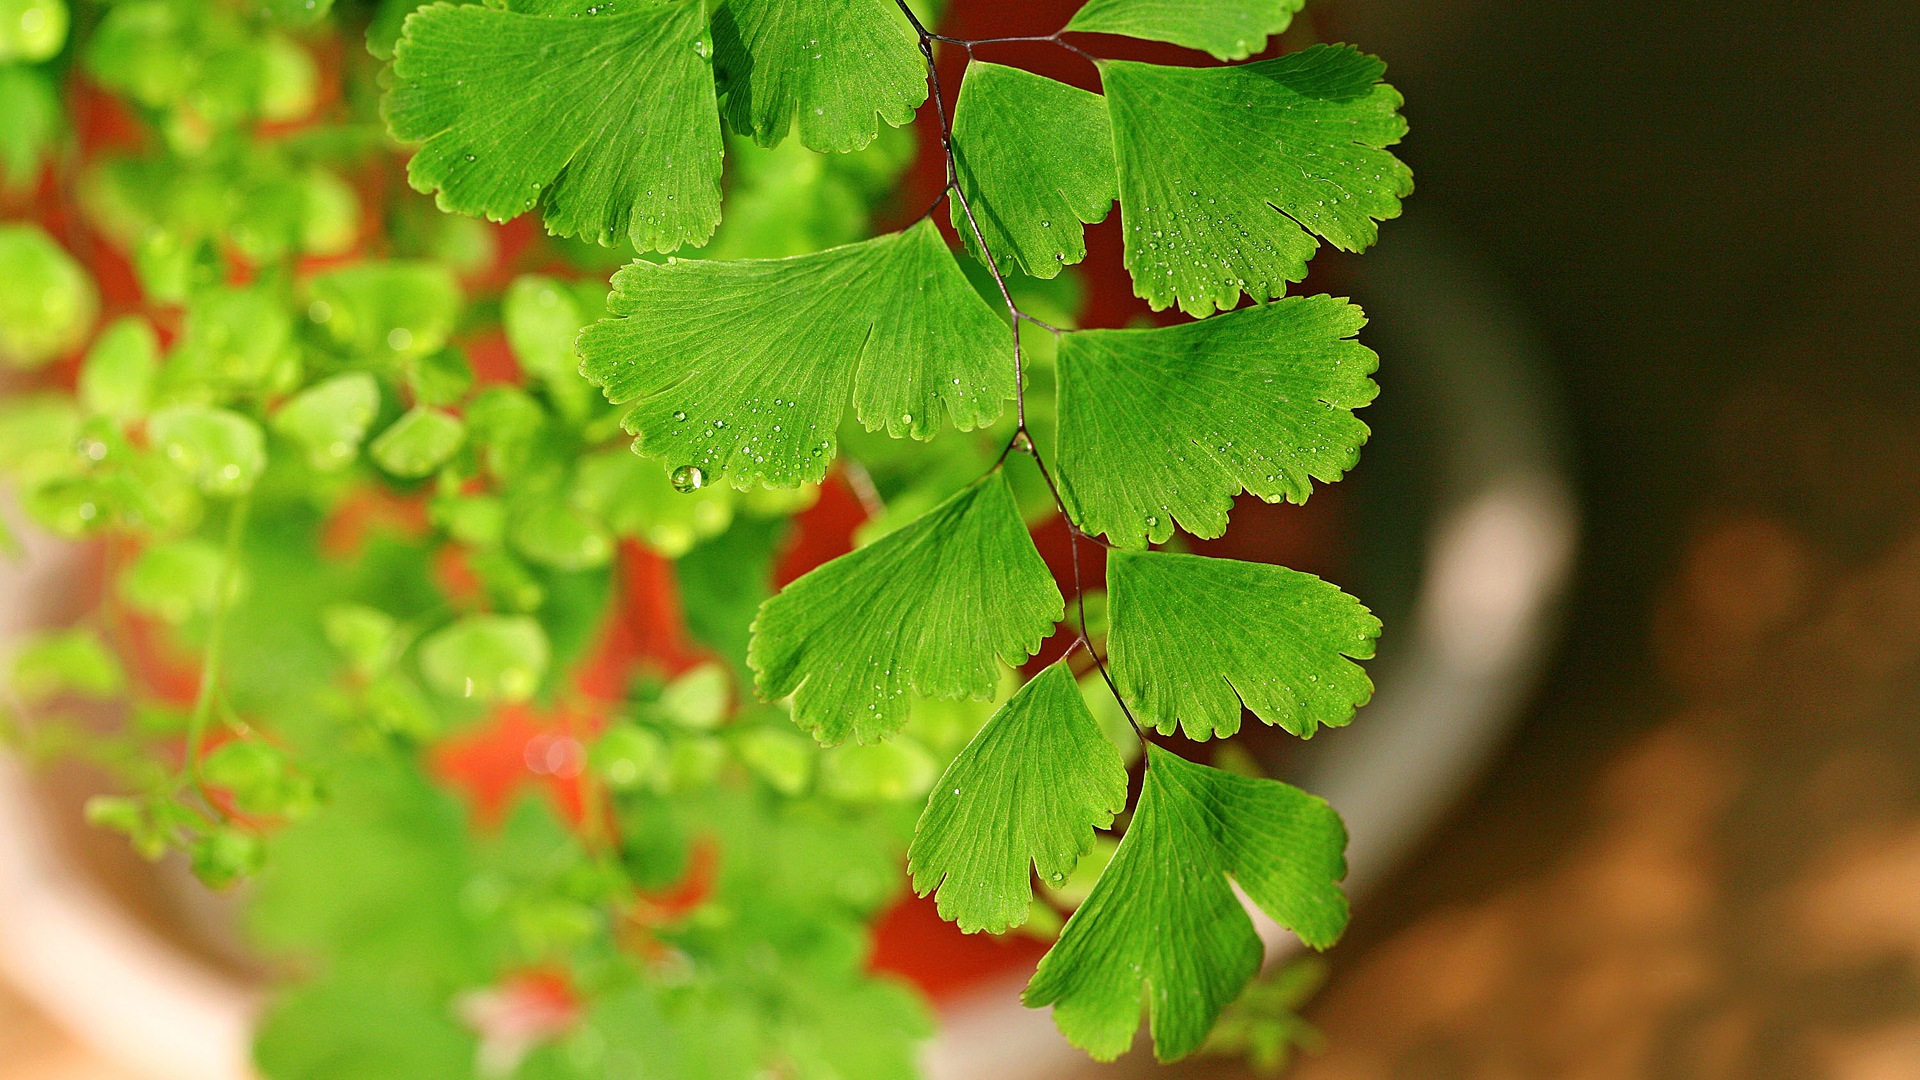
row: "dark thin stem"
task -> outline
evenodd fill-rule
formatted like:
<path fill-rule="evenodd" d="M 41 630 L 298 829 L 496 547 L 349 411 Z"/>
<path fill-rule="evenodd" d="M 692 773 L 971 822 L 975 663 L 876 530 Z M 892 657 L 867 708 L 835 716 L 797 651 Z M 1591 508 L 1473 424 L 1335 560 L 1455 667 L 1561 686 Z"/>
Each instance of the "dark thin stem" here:
<path fill-rule="evenodd" d="M 914 220 L 914 225 L 932 216 L 948 198 L 951 192 L 951 187 L 943 187 L 938 195 L 922 214 L 918 215 Z"/>
<path fill-rule="evenodd" d="M 1025 379 L 1020 323 L 1025 320 L 1057 335 L 1065 331 L 1021 311 L 985 238 L 973 208 L 960 183 L 957 155 L 933 47 L 936 41 L 964 46 L 971 62 L 974 45 L 1024 41 L 1053 43 L 1096 63 L 1098 59 L 1062 39 L 1061 32 L 1046 36 L 967 40 L 931 33 L 904 0 L 895 2 L 914 29 L 927 67 L 931 96 L 935 104 L 946 167 L 946 182 L 942 198 L 950 197 L 961 210 L 971 236 L 1005 304 L 1012 336 L 1016 402 L 1016 430 L 992 467 L 998 469 L 1015 449 L 1029 455 L 1046 485 L 1057 511 L 1069 527 L 1069 546 L 1079 629 L 1073 648 L 1083 644 L 1138 737 L 1145 743 L 1147 738 L 1089 637 L 1079 552 L 1082 540 L 1101 542 L 1083 531 L 1075 521 L 1029 430 L 1025 407 Z M 939 206 L 938 199 L 927 212 L 928 216 Z"/>
<path fill-rule="evenodd" d="M 1085 604 L 1085 590 L 1081 582 L 1079 551 L 1081 540 L 1098 540 L 1083 531 L 1069 514 L 1059 490 L 1038 448 L 1028 437 L 1027 444 L 1030 454 L 1058 509 L 1070 530 L 1069 546 L 1079 626 L 1079 640 L 1085 643 L 1088 652 L 1137 736 L 1145 743 L 1146 737 L 1108 670 L 1105 660 L 1093 646 L 1089 633 Z"/>
<path fill-rule="evenodd" d="M 1008 310 L 1012 335 L 1017 421 L 1020 431 L 1026 428 L 1024 394 L 1024 363 L 1018 325 L 1020 313 L 994 256 L 987 244 L 972 207 L 959 182 L 957 157 L 952 138 L 952 123 L 945 106 L 943 90 L 933 51 L 934 36 L 921 25 L 904 0 L 895 1 L 909 17 L 919 35 L 919 47 L 926 61 L 931 91 L 939 122 L 941 143 L 946 163 L 946 189 L 962 211 L 972 235 Z"/>
<path fill-rule="evenodd" d="M 973 48 L 980 45 L 1014 43 L 1039 43 L 1052 44 L 1068 50 L 1097 65 L 1100 58 L 1063 39 L 1064 30 L 1048 35 L 1006 36 L 978 39 L 963 39 L 934 34 L 924 35 L 934 40 L 966 47 L 971 56 Z"/>
<path fill-rule="evenodd" d="M 1017 317 L 1052 333 L 1057 337 L 1067 331 L 1063 328 L 1057 327 L 1028 313 L 1022 311 L 1017 313 Z"/>

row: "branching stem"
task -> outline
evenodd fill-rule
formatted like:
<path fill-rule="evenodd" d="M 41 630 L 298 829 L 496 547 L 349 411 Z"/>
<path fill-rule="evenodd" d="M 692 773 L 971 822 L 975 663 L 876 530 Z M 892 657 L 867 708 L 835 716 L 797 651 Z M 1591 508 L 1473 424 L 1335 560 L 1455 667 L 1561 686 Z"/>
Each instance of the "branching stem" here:
<path fill-rule="evenodd" d="M 966 221 L 968 231 L 1004 302 L 1012 335 L 1017 429 L 993 466 L 998 469 L 1015 450 L 1030 455 L 1069 531 L 1069 548 L 1079 627 L 1074 646 L 1083 645 L 1138 737 L 1145 743 L 1146 737 L 1089 636 L 1079 554 L 1081 541 L 1102 542 L 1083 531 L 1074 519 L 1028 427 L 1025 403 L 1025 371 L 1020 322 L 1028 321 L 1058 336 L 1065 331 L 1020 310 L 980 227 L 973 208 L 959 180 L 959 168 L 951 118 L 946 107 L 934 51 L 935 41 L 964 46 L 971 62 L 975 45 L 1011 42 L 1041 42 L 1059 45 L 1097 64 L 1094 56 L 1062 39 L 1063 30 L 1044 36 L 963 39 L 931 33 L 904 0 L 895 2 L 913 28 L 927 67 L 930 93 L 935 105 L 945 166 L 945 185 L 942 195 L 927 212 L 929 216 L 945 198 L 951 198 Z"/>

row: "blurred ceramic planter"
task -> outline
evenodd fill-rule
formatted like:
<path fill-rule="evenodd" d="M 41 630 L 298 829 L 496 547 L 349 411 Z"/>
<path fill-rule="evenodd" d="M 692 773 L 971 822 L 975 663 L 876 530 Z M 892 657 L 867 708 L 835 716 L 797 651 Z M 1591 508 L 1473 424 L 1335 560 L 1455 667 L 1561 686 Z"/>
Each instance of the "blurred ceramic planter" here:
<path fill-rule="evenodd" d="M 1557 417 L 1525 331 L 1468 254 L 1415 211 L 1358 264 L 1351 290 L 1373 320 L 1364 338 L 1383 355 L 1385 394 L 1365 416 L 1376 432 L 1351 483 L 1350 563 L 1340 581 L 1382 614 L 1388 629 L 1372 672 L 1379 691 L 1353 725 L 1303 744 L 1275 765 L 1283 776 L 1331 800 L 1350 826 L 1350 890 L 1362 893 L 1399 862 L 1495 751 L 1548 650 L 1578 536 L 1575 503 L 1561 460 Z M 219 901 L 163 865 L 142 891 L 173 899 L 163 910 L 141 912 L 101 874 L 76 819 L 78 803 L 0 760 L 0 973 L 56 1021 L 134 1075 L 160 1080 L 247 1080 L 248 1046 L 260 995 L 223 937 L 226 911 Z M 1097 1070 L 1058 1036 L 1048 1015 L 1019 1006 L 1024 970 L 982 980 L 943 1007 L 944 1027 L 926 1056 L 931 1080 L 1041 1080 Z M 40 543 L 21 564 L 0 566 L 0 638 L 55 616 L 89 574 L 73 549 Z M 1288 934 L 1254 911 L 1271 962 L 1294 946 Z M 1139 1072 L 1148 1058 L 1136 1053 L 1112 1069 Z"/>

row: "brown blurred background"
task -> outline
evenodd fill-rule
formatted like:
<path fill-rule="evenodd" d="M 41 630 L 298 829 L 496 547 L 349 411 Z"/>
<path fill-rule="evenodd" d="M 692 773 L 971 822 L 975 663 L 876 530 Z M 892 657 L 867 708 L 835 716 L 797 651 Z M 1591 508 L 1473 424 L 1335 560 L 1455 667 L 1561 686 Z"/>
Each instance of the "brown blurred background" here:
<path fill-rule="evenodd" d="M 1920 300 L 1920 4 L 1905 0 L 1770 4 L 1635 0 L 1340 0 L 1323 26 L 1388 58 L 1415 129 L 1405 151 L 1422 185 L 1408 212 L 1441 220 L 1476 244 L 1532 315 L 1564 386 L 1589 524 L 1564 646 L 1504 757 L 1411 863 L 1364 900 L 1311 1014 L 1328 1044 L 1294 1073 L 1310 1080 L 1920 1078 Z M 93 1080 L 112 1076 L 0 988 L 0 1074 L 11 1080 Z M 1218 1062 L 1200 1062 L 1181 1076 L 1237 1076 Z"/>
<path fill-rule="evenodd" d="M 1364 900 L 1312 1013 L 1329 1046 L 1295 1073 L 1310 1079 L 1920 1078 L 1920 150 L 1920 6 L 1905 0 L 1786 4 L 1343 0 L 1339 30 L 1390 58 L 1415 128 L 1406 152 L 1422 185 L 1408 213 L 1442 215 L 1482 248 L 1535 318 L 1566 390 L 1588 523 L 1578 587 L 1561 655 L 1501 762 L 1412 863 Z"/>

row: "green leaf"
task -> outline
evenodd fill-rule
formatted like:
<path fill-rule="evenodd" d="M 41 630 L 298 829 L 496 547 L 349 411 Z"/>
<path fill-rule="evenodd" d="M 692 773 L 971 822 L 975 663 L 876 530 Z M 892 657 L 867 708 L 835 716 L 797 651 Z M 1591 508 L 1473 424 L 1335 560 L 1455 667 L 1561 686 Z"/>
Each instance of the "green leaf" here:
<path fill-rule="evenodd" d="M 908 124 L 927 95 L 927 73 L 915 33 L 892 0 L 836 0 L 826 3 L 785 0 L 719 0 L 713 13 L 714 69 L 726 96 L 724 111 L 732 128 L 771 148 L 787 136 L 797 116 L 800 139 L 810 150 L 841 153 L 866 147 L 879 133 L 879 118 L 896 127 Z"/>
<path fill-rule="evenodd" d="M 1222 1014 L 1200 1051 L 1205 1055 L 1237 1058 L 1246 1062 L 1257 1076 L 1279 1076 L 1298 1051 L 1317 1052 L 1325 1046 L 1324 1037 L 1299 1015 L 1326 980 L 1329 967 L 1323 958 L 1307 955 L 1280 965 L 1258 977 Z"/>
<path fill-rule="evenodd" d="M 465 411 L 474 445 L 480 450 L 487 468 L 498 478 L 508 483 L 529 482 L 529 486 L 538 488 L 530 479 L 553 468 L 552 452 L 560 443 L 553 438 L 548 413 L 530 394 L 516 387 L 493 386 L 476 395 Z"/>
<path fill-rule="evenodd" d="M 91 535 L 111 522 L 110 512 L 115 494 L 104 481 L 90 477 L 78 477 L 45 482 L 22 493 L 22 507 L 33 521 L 62 537 L 76 539 Z"/>
<path fill-rule="evenodd" d="M 69 13 L 65 0 L 0 0 L 0 63 L 19 61 L 35 63 L 54 57 L 65 43 L 69 22 Z"/>
<path fill-rule="evenodd" d="M 420 645 L 420 669 L 434 689 L 450 697 L 518 701 L 530 698 L 546 674 L 550 655 L 549 641 L 538 621 L 526 616 L 470 615 L 434 633 Z"/>
<path fill-rule="evenodd" d="M 218 497 L 234 497 L 249 491 L 266 467 L 265 437 L 259 425 L 251 419 L 233 411 L 197 405 L 177 405 L 155 412 L 148 423 L 148 437 L 164 458 L 188 476 L 202 492 Z"/>
<path fill-rule="evenodd" d="M 1406 133 L 1399 93 L 1379 81 L 1384 63 L 1347 46 L 1318 46 L 1279 59 L 1238 66 L 1187 69 L 1114 60 L 1100 64 L 1114 130 L 1128 267 L 1138 292 L 1157 310 L 1176 304 L 1195 317 L 1235 307 L 1243 292 L 1260 301 L 1281 296 L 1288 283 L 1301 280 L 1318 245 L 1308 230 L 1343 250 L 1361 251 L 1377 238 L 1376 221 L 1396 217 L 1413 184 L 1410 170 L 1385 150 Z"/>
<path fill-rule="evenodd" d="M 761 604 L 771 593 L 775 558 L 787 533 L 783 519 L 743 517 L 708 541 L 681 551 L 675 566 L 676 583 L 689 631 L 695 639 L 729 660 L 748 679 L 745 666 L 751 624 Z M 658 543 L 649 544 L 666 555 Z"/>
<path fill-rule="evenodd" d="M 709 662 L 698 666 L 670 682 L 661 693 L 658 705 L 660 712 L 673 722 L 690 730 L 711 730 L 719 726 L 728 714 L 731 698 L 729 677 L 723 665 Z"/>
<path fill-rule="evenodd" d="M 379 435 L 369 447 L 373 461 L 389 473 L 401 479 L 416 479 L 428 476 L 449 460 L 466 441 L 466 426 L 458 417 L 444 411 L 417 405 Z"/>
<path fill-rule="evenodd" d="M 791 731 L 768 727 L 756 727 L 736 732 L 730 741 L 735 754 L 742 764 L 779 792 L 790 797 L 799 795 L 811 781 L 815 762 L 820 752 L 812 741 Z"/>
<path fill-rule="evenodd" d="M 198 291 L 189 302 L 182 336 L 163 372 L 163 397 L 203 399 L 211 395 L 223 400 L 239 396 L 288 389 L 298 380 L 300 359 L 292 321 L 281 297 L 263 288 L 220 287 Z"/>
<path fill-rule="evenodd" d="M 608 318 L 584 330 L 579 341 L 583 373 L 615 403 L 636 403 L 626 422 L 640 452 L 745 486 L 755 479 L 787 487 L 825 477 L 848 397 L 865 428 L 927 440 L 950 421 L 962 431 L 988 425 L 1014 395 L 1009 333 L 968 282 L 930 219 L 905 231 L 809 255 L 779 260 L 634 262 L 614 276 Z"/>
<path fill-rule="evenodd" d="M 301 817 L 311 812 L 317 804 L 317 792 L 313 781 L 300 773 L 285 750 L 258 739 L 238 738 L 223 743 L 206 755 L 200 766 L 201 776 L 206 782 L 229 792 L 240 810 L 247 814 Z"/>
<path fill-rule="evenodd" d="M 120 663 L 96 633 L 89 629 L 78 628 L 38 635 L 27 640 L 12 657 L 9 674 L 9 687 L 21 700 L 38 703 L 60 694 L 74 694 L 99 700 L 115 696 L 124 689 L 125 679 Z"/>
<path fill-rule="evenodd" d="M 734 1080 L 761 1075 L 762 1029 L 748 1011 L 752 998 L 701 985 L 662 986 L 650 980 L 617 989 L 592 1001 L 576 1023 L 554 1043 L 535 1049 L 517 1080 L 592 1080 L 617 1077 L 621 1080 Z M 793 1072 L 789 1075 L 807 1078 L 846 1075 Z"/>
<path fill-rule="evenodd" d="M 281 35 L 264 32 L 235 5 L 177 0 L 122 0 L 106 7 L 104 17 L 91 24 L 83 57 L 99 82 L 150 109 L 165 110 L 157 119 L 168 144 L 193 155 L 209 149 L 216 137 L 250 119 L 293 120 L 310 112 L 318 86 L 318 71 L 313 56 Z"/>
<path fill-rule="evenodd" d="M 1266 37 L 1285 31 L 1305 0 L 1088 0 L 1064 29 L 1071 31 L 1107 33 L 1172 43 L 1208 52 L 1221 60 L 1238 60 L 1266 49 Z"/>
<path fill-rule="evenodd" d="M 506 508 L 503 500 L 494 496 L 443 495 L 435 499 L 429 506 L 430 520 L 455 540 L 472 547 L 494 547 L 503 542 L 506 535 Z"/>
<path fill-rule="evenodd" d="M 637 249 L 667 252 L 708 239 L 719 219 L 722 146 L 703 0 L 671 0 L 598 15 L 546 17 L 482 6 L 436 4 L 409 15 L 395 53 L 385 115 L 395 138 L 422 144 L 407 168 L 414 188 L 435 193 L 441 209 L 504 221 L 540 206 L 549 232 L 610 243 L 624 235 Z"/>
<path fill-rule="evenodd" d="M 267 121 L 287 122 L 299 120 L 307 116 L 317 103 L 320 80 L 319 67 L 312 55 L 293 41 L 279 34 L 268 34 L 258 41 L 258 107 L 260 116 Z"/>
<path fill-rule="evenodd" d="M 75 460 L 74 447 L 81 434 L 82 416 L 70 397 L 49 392 L 11 395 L 0 399 L 0 468 L 12 479 L 28 482 L 69 472 Z"/>
<path fill-rule="evenodd" d="M 120 596 L 135 609 L 173 625 L 183 624 L 195 617 L 209 614 L 218 608 L 226 560 L 220 548 L 211 542 L 192 538 L 146 546 L 117 582 Z M 237 593 L 241 583 L 236 579 L 232 586 Z"/>
<path fill-rule="evenodd" d="M 998 266 L 1041 278 L 1054 278 L 1064 265 L 1081 262 L 1086 256 L 1083 225 L 1104 221 L 1118 193 L 1111 127 L 1104 100 L 1098 95 L 1015 68 L 977 61 L 969 64 L 956 106 L 953 133 L 960 185 Z M 953 200 L 949 215 L 970 252 L 979 257 L 979 247 L 959 200 Z"/>
<path fill-rule="evenodd" d="M 1004 475 L 996 470 L 907 526 L 862 549 L 811 571 L 766 602 L 755 620 L 749 658 L 761 696 L 770 700 L 792 694 L 794 722 L 830 746 L 851 737 L 868 744 L 889 737 L 907 719 L 907 691 L 929 698 L 990 698 L 999 682 L 996 657 L 1016 665 L 1031 655 L 1064 612 L 1064 602 L 1021 520 Z"/>
<path fill-rule="evenodd" d="M 582 458 L 575 476 L 572 498 L 578 507 L 598 517 L 618 535 L 634 537 L 659 554 L 675 559 L 688 553 L 698 541 L 725 531 L 734 519 L 733 503 L 737 495 L 728 487 L 711 485 L 685 494 L 676 490 L 659 464 L 638 457 L 622 448 Z"/>
<path fill-rule="evenodd" d="M 88 798 L 83 809 L 84 818 L 88 824 L 124 834 L 136 852 L 150 861 L 158 861 L 172 848 L 169 831 L 156 822 L 149 799 L 117 796 L 95 795 Z"/>
<path fill-rule="evenodd" d="M 300 180 L 301 207 L 299 238 L 301 248 L 308 253 L 323 256 L 344 255 L 352 250 L 360 233 L 362 209 L 357 191 L 335 172 L 316 168 L 306 173 Z"/>
<path fill-rule="evenodd" d="M 1129 1048 L 1145 997 L 1157 1056 L 1167 1062 L 1199 1048 L 1217 1016 L 1258 970 L 1263 953 L 1259 936 L 1228 883 L 1229 875 L 1262 910 L 1316 949 L 1337 941 L 1347 921 L 1347 903 L 1337 884 L 1345 875 L 1345 830 L 1328 804 L 1284 783 L 1240 777 L 1185 761 L 1158 746 L 1148 746 L 1149 766 L 1136 812 L 1112 862 L 1040 964 L 1022 998 L 1029 1007 L 1053 1006 L 1055 1021 L 1067 1038 L 1099 1060 L 1110 1060 Z"/>
<path fill-rule="evenodd" d="M 446 407 L 458 403 L 472 387 L 475 375 L 464 353 L 456 348 L 450 347 L 410 358 L 406 364 L 406 382 L 416 404 Z"/>
<path fill-rule="evenodd" d="M 372 607 L 358 604 L 340 604 L 328 607 L 321 612 L 323 631 L 328 642 L 345 658 L 352 669 L 363 675 L 371 677 L 382 673 L 391 665 L 399 630 L 397 622 L 391 615 Z"/>
<path fill-rule="evenodd" d="M 328 969 L 378 973 L 374 983 L 345 996 L 341 1009 L 369 996 L 384 1006 L 369 1016 L 314 1013 L 297 1021 L 284 1015 L 284 1004 L 268 1016 L 256 1047 L 258 1057 L 274 1080 L 421 1077 L 436 1076 L 400 1053 L 409 1047 L 393 1046 L 394 1054 L 349 1069 L 346 1062 L 363 1048 L 353 1045 L 379 1029 L 387 1002 L 379 987 L 435 988 L 445 993 L 489 979 L 494 961 L 480 918 L 473 834 L 457 797 L 424 776 L 410 754 L 347 754 L 328 772 L 329 801 L 319 812 L 275 834 L 273 855 L 244 911 L 252 942 L 281 957 L 325 957 Z M 442 1027 L 413 1012 L 389 1029 L 393 1038 L 425 1043 Z M 454 1076 L 472 1080 L 473 1052 L 469 1043 Z M 295 1071 L 290 1059 L 296 1050 L 317 1055 L 308 1071 Z M 431 1007 L 456 1032 L 463 1031 L 442 998 Z M 301 1051 L 290 1042 L 313 1042 Z"/>
<path fill-rule="evenodd" d="M 309 464 L 318 471 L 333 471 L 353 462 L 378 413 L 380 401 L 379 385 L 372 375 L 365 372 L 346 372 L 314 384 L 281 406 L 269 421 L 275 432 L 305 448 Z"/>
<path fill-rule="evenodd" d="M 939 913 L 967 932 L 1001 932 L 1026 920 L 1032 905 L 1032 872 L 1051 883 L 1063 883 L 1094 842 L 1094 829 L 1108 827 L 1127 802 L 1127 773 L 1118 753 L 1086 707 L 1069 667 L 1062 661 L 1047 667 L 1003 706 L 946 769 L 922 815 L 909 854 L 909 872 L 920 896 L 936 890 Z"/>
<path fill-rule="evenodd" d="M 519 506 L 510 517 L 509 538 L 515 550 L 532 562 L 560 570 L 579 571 L 606 565 L 613 555 L 615 547 L 613 537 L 602 524 L 563 501 L 542 500 Z"/>
<path fill-rule="evenodd" d="M 1269 502 L 1305 502 L 1316 479 L 1329 484 L 1354 465 L 1370 431 L 1351 411 L 1371 403 L 1379 388 L 1368 376 L 1377 366 L 1377 355 L 1353 339 L 1365 320 L 1358 307 L 1323 296 L 1290 298 L 1196 322 L 1158 329 L 1072 332 L 1061 336 L 1058 363 L 1060 473 L 1079 526 L 1127 548 L 1165 543 L 1178 525 L 1199 538 L 1224 535 L 1233 499 L 1243 488 Z"/>
<path fill-rule="evenodd" d="M 315 276 L 309 287 L 308 319 L 323 326 L 331 339 L 354 356 L 368 360 L 404 362 L 439 351 L 446 344 L 460 314 L 462 294 L 454 273 L 447 266 L 421 261 L 360 263 Z"/>
<path fill-rule="evenodd" d="M 254 1054 L 262 1074 L 270 1080 L 390 1080 L 403 1076 L 411 1080 L 470 1080 L 479 1051 L 478 1037 L 463 1024 L 443 996 L 386 973 L 379 965 L 357 965 L 352 969 L 332 972 L 284 993 L 267 1011 L 255 1041 Z M 314 882 L 327 892 L 334 891 L 333 883 Z"/>
<path fill-rule="evenodd" d="M 186 845 L 191 871 L 209 889 L 221 890 L 257 873 L 265 862 L 265 844 L 260 837 L 236 827 L 215 828 L 188 841 Z"/>
<path fill-rule="evenodd" d="M 512 282 L 502 300 L 501 319 L 508 341 L 522 369 L 531 376 L 548 380 L 577 379 L 578 362 L 573 352 L 573 343 L 580 330 L 588 321 L 571 292 L 553 279 L 523 274 Z"/>
<path fill-rule="evenodd" d="M 122 420 L 130 419 L 144 414 L 149 405 L 159 364 L 160 345 L 157 334 L 147 321 L 137 316 L 125 316 L 113 322 L 100 334 L 88 352 L 78 377 L 77 395 L 89 411 Z"/>
<path fill-rule="evenodd" d="M 828 796 L 852 803 L 878 803 L 917 800 L 925 796 L 936 780 L 941 766 L 925 748 L 908 736 L 899 736 L 888 742 L 865 745 L 844 745 L 825 751 L 820 758 L 820 790 Z"/>
<path fill-rule="evenodd" d="M 42 72 L 27 67 L 0 63 L 0 116 L 8 117 L 8 122 L 0 127 L 0 189 L 23 189 L 29 187 L 37 177 L 41 163 L 51 152 L 64 123 L 62 108 L 51 81 Z"/>
<path fill-rule="evenodd" d="M 0 224 L 0 282 L 7 283 L 0 291 L 0 365 L 30 368 L 44 365 L 79 345 L 89 331 L 99 307 L 97 291 L 81 266 L 37 224 Z"/>
<path fill-rule="evenodd" d="M 256 0 L 259 10 L 277 23 L 293 26 L 308 26 L 325 20 L 332 8 L 333 0 Z"/>
<path fill-rule="evenodd" d="M 1302 737 L 1311 737 L 1319 726 L 1342 727 L 1371 696 L 1372 682 L 1353 660 L 1372 658 L 1381 623 L 1357 600 L 1315 576 L 1272 565 L 1181 554 L 1111 551 L 1108 564 L 1111 622 L 1109 669 L 1138 721 L 1170 734 L 1178 725 L 1189 738 L 1226 737 L 1239 730 L 1242 704 L 1260 719 Z"/>

